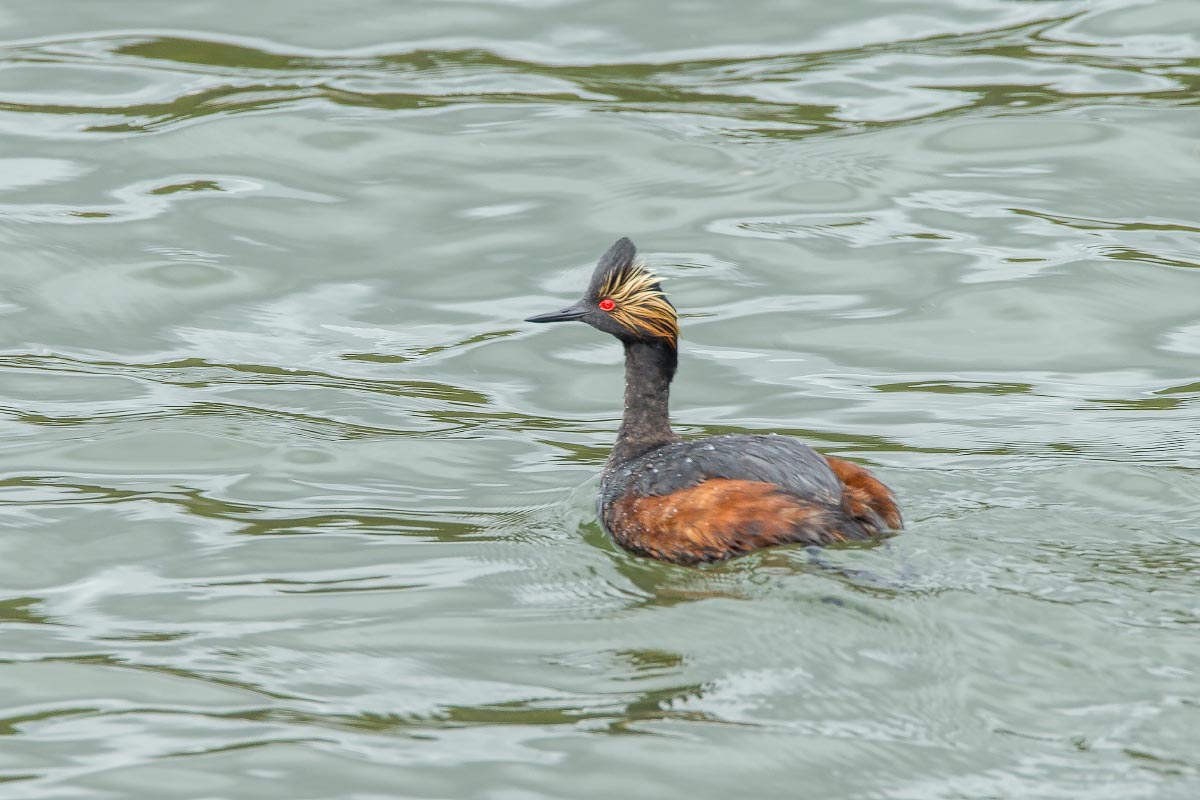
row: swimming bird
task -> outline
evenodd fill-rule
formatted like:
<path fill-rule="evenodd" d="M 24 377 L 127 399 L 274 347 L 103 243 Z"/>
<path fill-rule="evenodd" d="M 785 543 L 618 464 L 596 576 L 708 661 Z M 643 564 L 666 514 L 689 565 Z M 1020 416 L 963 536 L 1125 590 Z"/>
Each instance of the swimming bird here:
<path fill-rule="evenodd" d="M 581 321 L 622 341 L 625 355 L 625 399 L 623 416 L 615 444 L 602 472 L 599 500 L 600 522 L 618 545 L 632 553 L 668 562 L 690 565 L 724 560 L 763 548 L 790 543 L 821 545 L 872 538 L 902 527 L 901 514 L 891 491 L 861 465 L 823 455 L 794 438 L 776 435 L 722 435 L 685 441 L 672 430 L 669 419 L 669 390 L 678 365 L 678 316 L 655 275 L 645 268 L 632 241 L 622 237 L 600 258 L 583 298 L 568 308 L 527 318 L 527 323 Z"/>

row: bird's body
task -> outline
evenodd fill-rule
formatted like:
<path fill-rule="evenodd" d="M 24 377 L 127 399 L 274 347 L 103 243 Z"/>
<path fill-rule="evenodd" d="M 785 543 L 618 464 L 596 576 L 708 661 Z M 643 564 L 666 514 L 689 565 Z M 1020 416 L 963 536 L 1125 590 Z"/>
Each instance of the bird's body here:
<path fill-rule="evenodd" d="M 867 539 L 902 526 L 899 510 L 889 489 L 858 465 L 824 456 L 794 438 L 775 435 L 726 435 L 683 441 L 671 430 L 668 412 L 669 387 L 677 366 L 677 319 L 653 277 L 636 260 L 636 251 L 629 239 L 621 239 L 601 259 L 586 297 L 570 308 L 530 319 L 539 322 L 582 320 L 623 340 L 626 356 L 625 411 L 617 440 L 602 477 L 599 504 L 601 522 L 619 546 L 636 554 L 674 563 L 691 564 L 723 560 L 769 546 L 791 543 L 818 545 Z"/>

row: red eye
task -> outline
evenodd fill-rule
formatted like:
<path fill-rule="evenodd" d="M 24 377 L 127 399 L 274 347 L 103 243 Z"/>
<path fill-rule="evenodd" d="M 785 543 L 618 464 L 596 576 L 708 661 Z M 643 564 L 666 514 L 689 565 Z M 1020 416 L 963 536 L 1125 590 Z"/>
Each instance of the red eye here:
<path fill-rule="evenodd" d="M 599 308 L 607 312 L 612 311 L 615 307 L 615 302 L 609 298 L 605 298 L 599 302 Z"/>

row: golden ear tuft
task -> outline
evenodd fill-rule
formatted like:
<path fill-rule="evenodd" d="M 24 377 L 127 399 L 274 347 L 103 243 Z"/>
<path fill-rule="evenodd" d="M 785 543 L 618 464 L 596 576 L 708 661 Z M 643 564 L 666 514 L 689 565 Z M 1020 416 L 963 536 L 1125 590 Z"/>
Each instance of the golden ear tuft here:
<path fill-rule="evenodd" d="M 676 311 L 658 286 L 661 279 L 647 270 L 639 259 L 624 269 L 615 270 L 607 276 L 600 290 L 600 297 L 611 299 L 616 307 L 609 313 L 622 326 L 649 338 L 666 339 L 674 348 L 677 344 L 678 334 L 678 323 Z"/>

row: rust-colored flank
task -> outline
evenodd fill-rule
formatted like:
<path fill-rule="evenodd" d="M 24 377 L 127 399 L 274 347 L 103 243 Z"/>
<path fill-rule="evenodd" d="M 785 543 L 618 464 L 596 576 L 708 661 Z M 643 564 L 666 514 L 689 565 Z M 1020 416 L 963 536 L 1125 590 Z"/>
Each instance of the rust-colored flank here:
<path fill-rule="evenodd" d="M 871 522 L 873 526 L 885 530 L 898 530 L 903 527 L 901 513 L 892 493 L 885 485 L 864 468 L 851 462 L 832 457 L 825 457 L 834 473 L 843 483 L 842 504 L 855 518 Z"/>
<path fill-rule="evenodd" d="M 691 564 L 721 560 L 765 547 L 799 541 L 817 545 L 845 541 L 850 537 L 838 529 L 838 516 L 830 509 L 788 494 L 773 484 L 748 480 L 710 479 L 691 487 L 663 495 L 641 497 L 630 493 L 614 501 L 608 524 L 617 543 L 631 552 L 670 562 Z"/>

